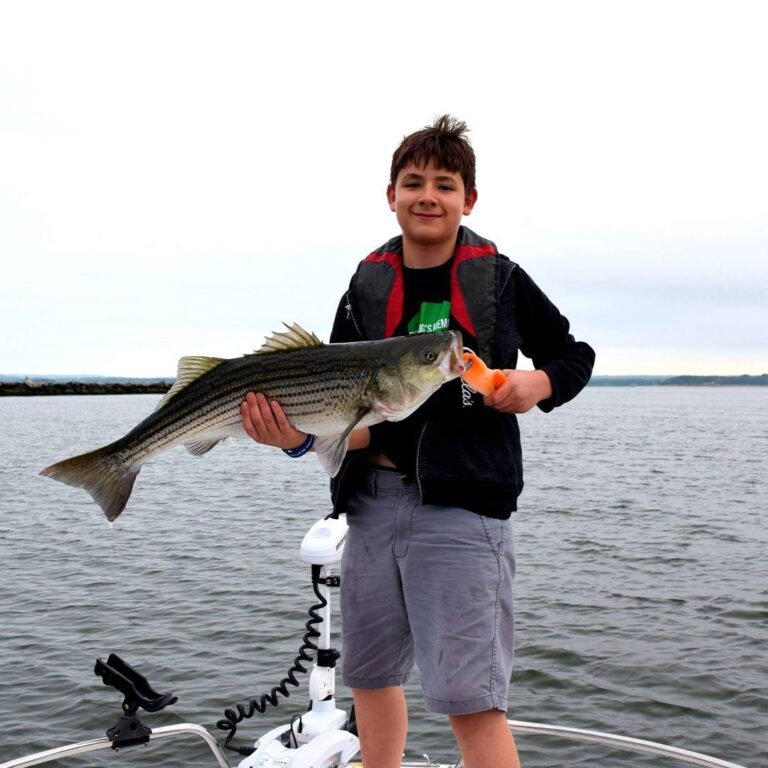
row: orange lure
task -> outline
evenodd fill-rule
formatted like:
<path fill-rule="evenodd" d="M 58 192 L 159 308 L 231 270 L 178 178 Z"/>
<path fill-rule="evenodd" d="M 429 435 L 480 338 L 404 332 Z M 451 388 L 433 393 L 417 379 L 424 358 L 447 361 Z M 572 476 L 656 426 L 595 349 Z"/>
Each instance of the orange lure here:
<path fill-rule="evenodd" d="M 504 383 L 506 377 L 502 371 L 498 369 L 489 369 L 483 361 L 475 353 L 465 351 L 463 356 L 466 366 L 462 378 L 472 389 L 484 395 L 490 394 L 502 384 Z"/>

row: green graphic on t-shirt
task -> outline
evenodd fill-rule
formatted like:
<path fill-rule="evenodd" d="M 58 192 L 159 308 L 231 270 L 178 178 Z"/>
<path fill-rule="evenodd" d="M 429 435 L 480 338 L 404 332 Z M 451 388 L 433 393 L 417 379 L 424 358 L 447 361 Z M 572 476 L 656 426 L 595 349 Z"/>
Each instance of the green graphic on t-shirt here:
<path fill-rule="evenodd" d="M 408 322 L 408 334 L 437 332 L 448 330 L 449 326 L 450 308 L 450 301 L 444 301 L 440 303 L 428 302 L 422 302 L 419 312 Z"/>

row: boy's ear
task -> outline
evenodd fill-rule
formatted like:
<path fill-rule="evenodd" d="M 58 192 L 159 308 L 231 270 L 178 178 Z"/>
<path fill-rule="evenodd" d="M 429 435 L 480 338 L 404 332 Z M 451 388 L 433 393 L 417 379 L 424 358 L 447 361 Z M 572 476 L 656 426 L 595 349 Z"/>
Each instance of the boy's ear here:
<path fill-rule="evenodd" d="M 477 200 L 478 196 L 477 188 L 474 188 L 470 194 L 465 197 L 465 204 L 463 212 L 464 215 L 469 215 L 471 212 Z"/>
<path fill-rule="evenodd" d="M 395 205 L 395 192 L 392 184 L 388 184 L 386 193 L 387 199 L 389 204 L 390 210 L 394 212 L 396 210 Z"/>

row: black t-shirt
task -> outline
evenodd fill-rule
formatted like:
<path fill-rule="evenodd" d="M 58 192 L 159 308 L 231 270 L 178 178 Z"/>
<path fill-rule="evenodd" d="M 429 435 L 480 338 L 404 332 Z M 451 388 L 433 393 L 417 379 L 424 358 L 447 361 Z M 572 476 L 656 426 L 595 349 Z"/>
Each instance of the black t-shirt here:
<path fill-rule="evenodd" d="M 451 281 L 451 268 L 454 262 L 452 258 L 443 264 L 435 267 L 417 269 L 403 266 L 403 315 L 393 335 L 402 336 L 417 333 L 442 332 L 450 329 L 461 331 L 464 345 L 474 348 L 477 342 L 456 320 L 450 313 Z M 384 453 L 399 470 L 411 478 L 415 477 L 416 455 L 419 434 L 431 408 L 439 407 L 437 403 L 439 396 L 461 398 L 459 380 L 447 383 L 413 414 L 395 427 L 386 424 L 373 427 L 375 437 L 373 441 L 374 450 Z"/>
<path fill-rule="evenodd" d="M 417 269 L 403 266 L 403 287 L 404 293 L 403 314 L 395 330 L 394 336 L 408 335 L 416 333 L 443 332 L 450 329 L 461 331 L 465 346 L 473 346 L 477 341 L 455 320 L 450 311 L 452 258 L 445 263 L 435 267 Z"/>
<path fill-rule="evenodd" d="M 440 332 L 448 330 L 450 318 L 450 276 L 452 259 L 436 267 L 418 269 L 403 267 L 403 282 L 404 294 L 403 315 L 395 331 L 395 335 L 400 336 L 416 333 Z"/>

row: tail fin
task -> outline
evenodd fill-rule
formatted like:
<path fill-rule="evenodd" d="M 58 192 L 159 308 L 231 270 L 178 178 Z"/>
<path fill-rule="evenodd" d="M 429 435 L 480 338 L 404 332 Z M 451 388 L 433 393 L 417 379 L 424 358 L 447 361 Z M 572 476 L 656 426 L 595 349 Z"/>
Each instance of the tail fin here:
<path fill-rule="evenodd" d="M 119 462 L 108 446 L 97 450 L 55 463 L 42 470 L 40 474 L 57 480 L 71 486 L 85 489 L 100 506 L 109 521 L 114 521 L 124 509 L 132 491 L 134 481 L 141 467 L 130 467 Z"/>

